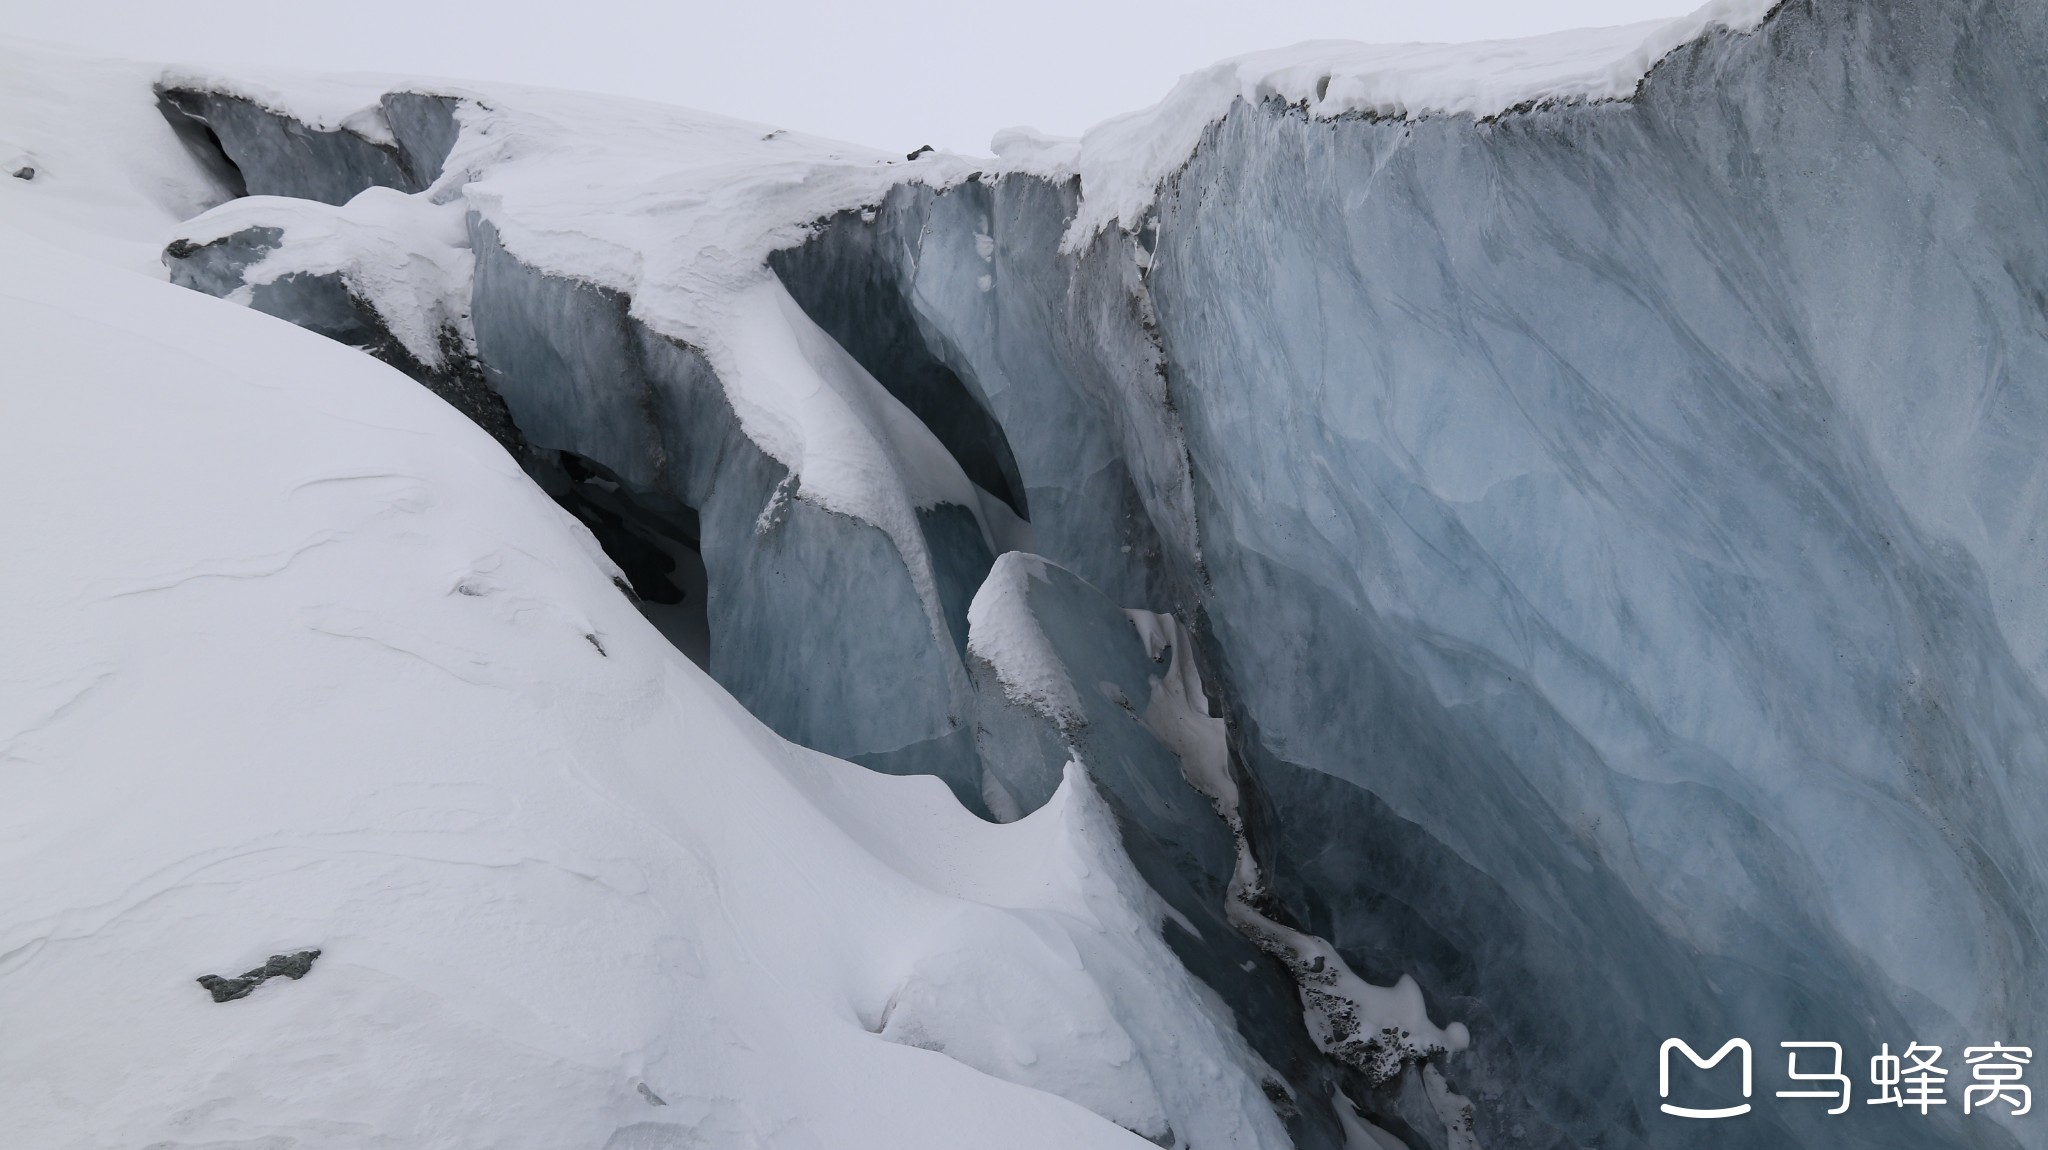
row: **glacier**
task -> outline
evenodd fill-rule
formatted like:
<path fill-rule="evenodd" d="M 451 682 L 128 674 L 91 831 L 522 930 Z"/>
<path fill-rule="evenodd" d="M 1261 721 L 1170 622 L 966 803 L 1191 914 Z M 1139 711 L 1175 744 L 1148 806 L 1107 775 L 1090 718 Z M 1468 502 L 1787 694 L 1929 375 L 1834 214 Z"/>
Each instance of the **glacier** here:
<path fill-rule="evenodd" d="M 891 154 L 674 108 L 494 84 L 206 72 L 6 51 L 0 146 L 35 172 L 7 186 L 14 379 L 56 436 L 16 427 L 17 539 L 52 540 L 16 572 L 10 660 L 10 761 L 101 764 L 102 782 L 43 780 L 8 858 L 22 906 L 0 924 L 0 997 L 38 1039 L 8 1101 L 70 1146 L 107 1131 L 199 1147 L 278 1133 L 311 1145 L 497 1137 L 506 1145 L 940 1144 L 1402 1147 L 2048 1146 L 2024 1116 L 1864 1106 L 1861 1068 L 1879 1046 L 2029 1044 L 2040 1032 L 2048 691 L 2043 369 L 2048 367 L 2048 10 L 2029 0 L 1718 0 L 1687 19 L 1485 46 L 1304 45 L 1225 62 L 1075 142 L 1006 131 L 989 157 Z M 305 980 L 255 990 L 273 1030 L 214 1037 L 220 1103 L 83 1118 L 74 1082 L 107 1057 L 168 1093 L 196 1088 L 144 1067 L 219 1018 L 132 981 L 67 1042 L 57 1011 L 168 938 L 185 977 L 321 945 Z M 1753 1042 L 1759 1088 L 1741 1120 L 1693 1122 L 1660 1111 L 1659 1044 Z M 309 1075 L 361 1044 L 367 1027 L 382 1058 L 434 1060 L 431 1083 L 310 1098 L 265 1053 L 291 1041 Z M 1784 1040 L 1841 1042 L 1860 1091 L 1848 1114 L 1775 1097 Z M 238 720 L 176 728 L 174 777 L 115 769 L 167 697 Z M 247 365 L 155 380 L 149 341 Z M 212 616 L 238 618 L 186 683 L 170 669 Z M 88 317 L 120 307 L 140 327 L 89 351 Z M 460 977 L 475 946 L 513 961 L 494 989 Z M 303 402 L 256 381 L 282 369 L 322 381 Z M 460 1127 L 432 1127 L 438 1090 L 468 1092 Z M 411 1009 L 446 1012 L 451 1031 L 390 1029 Z M 145 412 L 152 438 L 91 441 Z M 329 975 L 351 1008 L 303 1005 Z M 149 476 L 146 508 L 109 478 Z"/>

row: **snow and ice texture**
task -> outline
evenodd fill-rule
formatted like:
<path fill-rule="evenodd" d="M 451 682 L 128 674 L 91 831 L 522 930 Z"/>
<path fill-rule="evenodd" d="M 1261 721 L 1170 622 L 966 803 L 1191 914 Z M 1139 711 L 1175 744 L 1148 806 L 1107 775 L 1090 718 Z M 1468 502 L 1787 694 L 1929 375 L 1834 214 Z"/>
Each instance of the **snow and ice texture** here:
<path fill-rule="evenodd" d="M 395 370 L 311 333 L 50 245 L 26 184 L 0 215 L 0 322 L 10 417 L 0 431 L 9 560 L 0 570 L 0 746 L 10 797 L 0 820 L 0 1105 L 38 1147 L 141 1146 L 840 1147 L 1275 1145 L 1270 1111 L 1223 1104 L 1260 1093 L 1238 1042 L 1156 935 L 1156 911 L 1086 778 L 1077 773 L 1033 816 L 1005 826 L 975 819 L 937 781 L 880 775 L 783 742 L 668 646 L 612 585 L 617 570 L 494 441 Z M 194 978 L 317 949 L 317 965 L 219 1004 Z M 174 157 L 160 175 L 202 193 L 204 173 Z"/>
<path fill-rule="evenodd" d="M 473 265 L 463 213 L 457 205 L 437 205 L 424 198 L 373 185 L 339 208 L 308 199 L 256 196 L 233 200 L 180 226 L 162 256 L 173 283 L 234 300 L 376 355 L 429 387 L 520 456 L 528 452 L 503 399 L 483 377 L 469 314 Z"/>
<path fill-rule="evenodd" d="M 1268 817 L 1251 820 L 1276 897 L 1374 983 L 1408 971 L 1472 1040 L 1440 1069 L 1451 1089 L 1474 1100 L 1479 1142 L 1687 1146 L 2040 1144 L 2038 1129 L 1818 1114 L 1764 1105 L 1744 1125 L 1676 1122 L 1655 1113 L 1654 1049 L 1664 1035 L 1826 1036 L 1868 1051 L 1893 1036 L 2027 1034 L 2043 1031 L 2048 732 L 2048 508 L 2044 475 L 2048 169 L 2048 14 L 2032 3 L 1787 3 L 1751 32 L 1718 31 L 1663 58 L 1631 101 L 1544 106 L 1496 118 L 1324 119 L 1279 101 L 1234 103 L 1153 205 L 1157 239 L 1144 280 L 1192 465 L 1202 541 L 1197 589 L 1219 689 Z"/>
<path fill-rule="evenodd" d="M 1420 1061 L 1465 1049 L 1470 1038 L 1463 1024 L 1433 1025 L 1420 986 L 1407 974 L 1383 988 L 1356 975 L 1331 943 L 1277 921 L 1242 822 L 1223 718 L 1212 717 L 1196 664 L 1193 636 L 1170 615 L 1118 610 L 1085 582 L 1039 557 L 1013 553 L 1001 557 L 970 608 L 970 664 L 983 688 L 979 727 L 988 803 L 997 812 L 1032 810 L 1055 794 L 1063 757 L 1087 766 L 1120 818 L 1129 853 L 1151 889 L 1160 893 L 1182 930 L 1172 935 L 1185 962 L 1221 994 L 1247 1036 L 1270 1062 L 1290 1067 L 1292 1081 L 1320 1093 L 1329 1071 L 1315 1065 L 1287 1008 L 1276 1002 L 1297 993 L 1304 1030 L 1318 1049 L 1362 1077 L 1368 1088 L 1384 1088 Z M 1319 1108 L 1299 1130 L 1309 1144 L 1335 1133 Z M 1258 961 L 1246 941 L 1279 961 Z M 1078 676 L 1094 685 L 1085 696 L 1074 684 Z"/>
<path fill-rule="evenodd" d="M 1839 1119 L 1778 1105 L 1738 1127 L 1678 1122 L 1656 1113 L 1655 1048 L 1665 1035 L 1820 1035 L 1868 1050 L 1898 1034 L 2015 1035 L 2041 1030 L 2044 782 L 2048 671 L 2046 409 L 2031 394 L 2048 370 L 2045 122 L 2048 30 L 2036 5 L 1893 0 L 1705 11 L 1697 40 L 1660 42 L 1607 88 L 1519 92 L 1513 104 L 1398 116 L 1320 115 L 1301 91 L 1223 95 L 1137 184 L 1145 209 L 1126 214 L 1116 178 L 1082 179 L 1077 213 L 1013 174 L 989 183 L 994 262 L 969 277 L 970 231 L 939 214 L 980 191 L 928 191 L 912 302 L 969 359 L 980 329 L 1018 340 L 1045 282 L 1068 294 L 1043 323 L 1046 370 L 984 385 L 1037 511 L 1036 476 L 1093 474 L 1108 450 L 1150 521 L 1166 568 L 1120 584 L 1106 547 L 1069 559 L 1074 527 L 1034 513 L 1038 552 L 1112 590 L 1112 600 L 1194 619 L 1250 790 L 1245 824 L 1276 906 L 1377 986 L 1413 976 L 1431 1019 L 1467 1025 L 1470 1045 L 1372 1111 L 1375 1125 L 1442 1126 L 1438 1097 L 1469 1097 L 1481 1145 L 2004 1145 L 2041 1134 L 1948 1116 L 1905 1129 L 1868 1109 Z M 1014 241 L 1090 217 L 1137 224 L 1096 232 L 1035 280 Z M 1184 488 L 1131 452 L 1130 440 L 1185 460 Z M 1065 411 L 1101 422 L 1070 438 L 1033 434 Z M 1104 406 L 1069 401 L 1092 370 L 1110 382 Z M 817 242 L 887 223 L 840 216 Z M 1157 418 L 1126 437 L 1118 406 Z"/>
<path fill-rule="evenodd" d="M 1406 120 L 1435 116 L 1487 118 L 1522 106 L 1619 100 L 1634 94 L 1645 75 L 1667 54 L 1715 30 L 1747 31 L 1755 28 L 1779 0 L 1713 0 L 1688 16 L 1616 27 L 1574 30 L 1519 40 L 1446 44 L 1363 44 L 1343 41 L 1315 42 L 1242 56 L 1187 75 L 1159 105 L 1104 122 L 1082 137 L 1077 156 L 1059 143 L 1015 128 L 997 137 L 998 155 L 1014 156 L 1021 167 L 1061 177 L 1078 169 L 1089 194 L 1067 242 L 1078 247 L 1115 220 L 1135 229 L 1155 200 L 1160 183 L 1189 160 L 1205 133 L 1237 104 L 1275 101 L 1300 107 L 1317 119 L 1354 117 Z"/>
<path fill-rule="evenodd" d="M 876 208 L 838 213 L 801 247 L 775 254 L 772 263 L 800 305 L 874 374 L 892 388 L 913 371 L 940 374 L 995 417 L 1002 458 L 989 463 L 1015 475 L 1031 520 L 1030 549 L 1073 571 L 1121 604 L 1165 606 L 1172 592 L 1157 578 L 1164 535 L 1178 552 L 1195 552 L 1196 536 L 1186 457 L 1142 307 L 1135 305 L 1136 271 L 1106 244 L 1076 265 L 1058 258 L 1059 239 L 1078 207 L 1075 185 L 1015 175 L 963 181 L 950 187 L 899 185 Z"/>
<path fill-rule="evenodd" d="M 290 186 L 300 170 L 334 169 L 307 197 L 372 181 L 338 209 L 274 198 L 237 202 L 191 224 L 166 259 L 184 267 L 213 240 L 281 232 L 281 246 L 232 280 L 204 286 L 355 343 L 320 320 L 328 311 L 410 346 L 424 332 L 474 358 L 509 410 L 506 436 L 537 449 L 537 469 L 562 450 L 604 469 L 650 520 L 701 524 L 711 672 L 780 732 L 807 745 L 894 771 L 940 773 L 975 803 L 970 688 L 961 660 L 966 605 L 996 552 L 1018 541 L 1023 521 L 963 472 L 960 455 L 796 306 L 763 260 L 770 245 L 802 234 L 803 220 L 872 195 L 903 175 L 885 160 L 754 126 L 672 109 L 555 93 L 458 91 L 418 106 L 372 87 L 314 84 L 307 109 L 279 87 L 174 74 L 167 101 L 200 111 L 232 160 L 255 156 L 269 176 L 248 178 L 251 191 Z M 413 154 L 430 135 L 397 113 L 422 106 L 461 126 L 434 186 L 417 189 L 359 157 Z M 364 122 L 388 125 L 394 145 L 366 136 Z M 271 130 L 285 115 L 307 117 L 295 132 Z M 339 279 L 348 296 L 312 294 Z M 920 174 L 943 179 L 946 164 L 928 164 Z M 339 113 L 352 97 L 362 115 Z"/>
<path fill-rule="evenodd" d="M 1259 1078 L 1271 1095 L 1322 1097 L 1336 1080 L 1300 1024 L 1294 984 L 1283 966 L 1265 957 L 1234 927 L 1230 907 L 1239 844 L 1204 794 L 1186 784 L 1186 767 L 1148 725 L 1145 700 L 1157 697 L 1177 655 L 1148 649 L 1132 619 L 1089 584 L 1041 557 L 1012 552 L 1001 557 L 970 608 L 969 659 L 982 702 L 976 723 L 987 805 L 1000 818 L 1015 818 L 1055 799 L 1072 762 L 1086 770 L 1117 819 L 1130 860 L 1171 917 L 1166 936 L 1188 966 L 1220 997 L 1260 1060 Z M 1332 1117 L 1321 1107 L 1289 1103 L 1296 1145 L 1335 1146 L 1343 1141 Z M 1244 1098 L 1218 1105 L 1255 1105 Z"/>
<path fill-rule="evenodd" d="M 1318 1047 L 1361 1074 L 1376 1088 L 1398 1078 L 1413 1064 L 1467 1048 L 1470 1034 L 1461 1022 L 1438 1028 L 1429 1018 L 1420 986 L 1405 973 L 1390 988 L 1374 985 L 1354 974 L 1334 945 L 1276 920 L 1269 912 L 1272 899 L 1245 827 L 1242 792 L 1232 772 L 1226 720 L 1214 714 L 1196 662 L 1195 636 L 1173 616 L 1128 609 L 1127 615 L 1151 661 L 1165 665 L 1165 674 L 1150 677 L 1150 693 L 1140 717 L 1145 726 L 1176 758 L 1185 780 L 1212 801 L 1235 842 L 1226 906 L 1227 919 L 1260 947 L 1282 961 L 1299 986 L 1307 1025 Z"/>
<path fill-rule="evenodd" d="M 330 133 L 360 168 L 416 131 L 382 91 L 448 96 L 460 135 L 424 200 L 465 210 L 476 351 L 532 441 L 600 463 L 634 499 L 668 500 L 702 527 L 716 677 L 775 730 L 820 748 L 944 777 L 965 804 L 1025 827 L 1083 800 L 1059 787 L 1078 760 L 1164 908 L 1166 936 L 1276 1073 L 1298 1146 L 1388 1135 L 1415 1147 L 2041 1146 L 2042 1132 L 1951 1109 L 1925 1119 L 1774 1104 L 1737 1124 L 1687 1123 L 1657 1113 L 1655 1053 L 1663 1038 L 1966 1044 L 2042 1033 L 2048 746 L 2048 407 L 2035 394 L 2048 369 L 2048 10 L 2020 0 L 1792 0 L 1710 8 L 1681 24 L 1485 49 L 1299 49 L 1205 73 L 1163 106 L 1067 148 L 1012 132 L 995 164 L 927 156 L 915 164 L 705 116 L 558 94 L 374 85 L 353 99 L 213 85 Z M 1310 1016 L 1263 955 L 1232 985 L 1228 908 L 1252 908 L 1363 1022 L 1389 1018 L 1447 1052 L 1382 1082 L 1348 1055 L 1341 1000 Z M 122 171 L 9 109 L 0 144 L 49 172 L 0 187 L 25 202 L 212 203 L 233 189 L 226 158 L 169 192 L 118 187 Z M 1052 719 L 1004 689 L 1019 594 L 1067 684 Z M 1089 1099 L 1151 1134 L 1151 1105 L 1122 1069 Z M 989 584 L 987 611 L 969 609 L 997 553 L 1022 548 L 1045 562 Z M 1002 1046 L 953 1037 L 985 1068 L 1028 1065 Z M 203 970 L 327 940 L 276 937 Z M 146 227 L 84 244 L 126 261 Z M 1159 1066 L 1146 1061 L 1162 1113 L 1186 1136 Z M 1236 788 L 1235 825 L 1208 810 L 1223 777 Z M 237 261 L 270 241 L 251 217 Z M 930 987 L 971 967 L 933 961 Z"/>
<path fill-rule="evenodd" d="M 710 669 L 716 678 L 780 733 L 801 743 L 891 770 L 940 774 L 978 806 L 970 730 L 971 688 L 960 660 L 967 602 L 993 556 L 980 522 L 958 504 L 917 509 L 905 498 L 896 504 L 925 580 L 915 578 L 895 537 L 872 523 L 826 509 L 803 497 L 802 478 L 763 452 L 743 430 L 721 376 L 695 347 L 659 336 L 629 316 L 624 297 L 522 264 L 499 245 L 495 229 L 479 220 L 472 229 L 478 271 L 471 309 L 480 354 L 528 440 L 603 463 L 640 500 L 696 516 L 709 589 Z M 794 339 L 801 316 L 774 306 L 779 285 L 769 278 L 757 287 L 772 310 L 757 319 Z M 817 365 L 795 344 L 763 353 L 783 355 L 782 364 L 821 391 Z M 850 361 L 826 358 L 826 366 L 850 376 Z"/>
<path fill-rule="evenodd" d="M 250 231 L 274 228 L 278 234 L 259 259 L 234 267 L 235 285 L 225 294 L 276 315 L 281 313 L 254 300 L 284 277 L 335 277 L 349 295 L 369 307 L 408 353 L 432 369 L 442 365 L 444 333 L 453 333 L 462 349 L 474 346 L 468 311 L 473 269 L 463 208 L 457 203 L 442 204 L 374 185 L 337 207 L 306 199 L 254 196 L 231 201 L 178 228 L 178 240 L 194 247 L 206 247 Z"/>

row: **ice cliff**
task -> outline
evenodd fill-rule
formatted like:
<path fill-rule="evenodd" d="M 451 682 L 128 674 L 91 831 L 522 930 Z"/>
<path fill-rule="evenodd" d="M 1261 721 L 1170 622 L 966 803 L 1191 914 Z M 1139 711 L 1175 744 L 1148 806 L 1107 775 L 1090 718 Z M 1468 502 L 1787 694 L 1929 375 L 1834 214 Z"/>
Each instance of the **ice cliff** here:
<path fill-rule="evenodd" d="M 2048 402 L 2048 9 L 2025 0 L 1721 0 L 1688 19 L 1497 46 L 1308 45 L 1224 63 L 1077 142 L 1006 131 L 991 158 L 891 155 L 673 109 L 489 85 L 24 66 L 0 144 L 47 169 L 4 190 L 96 258 L 160 251 L 169 279 L 371 351 L 492 433 L 463 441 L 508 485 L 545 490 L 602 544 L 569 590 L 521 593 L 577 611 L 539 684 L 651 730 L 624 763 L 703 743 L 677 692 L 802 768 L 804 807 L 919 884 L 958 864 L 994 885 L 941 892 L 1033 929 L 1065 962 L 1013 970 L 992 927 L 920 926 L 887 995 L 849 988 L 844 1011 L 895 1052 L 917 1047 L 1164 1144 L 1459 1147 L 2043 1146 L 2025 1118 L 1763 1103 L 1739 1122 L 1687 1122 L 1658 1112 L 1658 1044 L 1748 1036 L 1768 1082 L 1780 1040 L 1961 1047 L 2041 1035 L 2048 797 Z M 1057 825 L 1087 852 L 1098 931 L 1016 901 Z M 717 815 L 689 813 L 692 774 L 617 803 L 618 818 L 723 858 Z M 651 1022 L 624 1046 L 690 1060 L 691 1036 Z M 147 197 L 156 213 L 78 222 L 93 198 Z M 79 142 L 116 103 L 130 158 Z M 59 89 L 103 93 L 44 120 L 19 115 Z M 782 880 L 802 889 L 851 863 L 800 860 Z M 643 663 L 696 692 L 607 681 Z M 363 619 L 315 631 L 413 648 Z M 884 780 L 782 744 L 944 784 Z M 660 650 L 627 598 L 710 678 Z M 526 511 L 553 547 L 583 535 Z M 542 760 L 581 779 L 594 753 Z M 497 649 L 472 636 L 428 662 Z M 627 971 L 620 992 L 671 1001 Z M 179 314 L 238 314 L 192 295 Z"/>

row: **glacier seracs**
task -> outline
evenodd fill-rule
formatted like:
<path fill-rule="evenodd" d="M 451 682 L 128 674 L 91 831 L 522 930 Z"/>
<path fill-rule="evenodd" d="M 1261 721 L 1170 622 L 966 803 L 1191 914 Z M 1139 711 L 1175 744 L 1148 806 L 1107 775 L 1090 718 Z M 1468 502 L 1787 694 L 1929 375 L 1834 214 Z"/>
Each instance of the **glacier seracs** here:
<path fill-rule="evenodd" d="M 1761 1104 L 1742 1124 L 1689 1123 L 1658 1113 L 1657 1044 L 1749 1036 L 1767 1082 L 1779 1040 L 1962 1046 L 2038 1035 L 2048 673 L 2044 435 L 2048 14 L 2023 0 L 1721 0 L 1685 20 L 1500 46 L 1308 46 L 1229 61 L 1076 143 L 1006 131 L 994 159 L 899 157 L 675 109 L 501 86 L 157 71 L 14 54 L 0 143 L 40 172 L 0 188 L 83 258 L 142 268 L 163 248 L 174 278 L 310 326 L 339 307 L 368 346 L 486 422 L 418 351 L 468 355 L 510 422 L 499 438 L 552 493 L 597 490 L 656 547 L 700 556 L 710 676 L 777 734 L 812 748 L 951 787 L 871 793 L 916 795 L 997 872 L 1038 863 L 948 804 L 1015 825 L 1117 827 L 1125 970 L 1161 972 L 1178 999 L 1041 970 L 964 1023 L 940 1014 L 1003 978 L 997 960 L 951 954 L 918 963 L 885 1036 L 954 1047 L 958 1064 L 1072 1099 L 1148 1138 L 1295 1145 L 2043 1146 L 2025 1120 Z M 1422 1040 L 1391 1064 L 1347 1060 L 1303 970 Z M 997 1033 L 1031 1033 L 1033 993 L 1076 1013 L 1087 1041 L 1029 1061 Z M 1187 1040 L 1228 1079 L 1227 1106 L 1151 1054 Z M 610 590 L 613 622 L 586 632 L 595 659 L 644 629 Z M 91 681 L 84 667 L 23 688 L 39 716 Z M 324 633 L 391 643 L 391 633 L 344 619 Z M 258 293 L 281 282 L 327 285 L 299 299 Z M 55 90 L 93 94 L 36 117 Z"/>

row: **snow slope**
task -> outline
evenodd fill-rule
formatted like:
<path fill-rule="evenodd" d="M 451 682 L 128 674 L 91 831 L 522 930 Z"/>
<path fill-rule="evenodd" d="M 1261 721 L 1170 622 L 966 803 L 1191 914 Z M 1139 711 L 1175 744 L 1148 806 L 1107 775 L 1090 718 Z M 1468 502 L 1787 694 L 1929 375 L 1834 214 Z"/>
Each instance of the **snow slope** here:
<path fill-rule="evenodd" d="M 9 559 L 0 572 L 0 765 L 10 783 L 0 831 L 0 1106 L 36 1146 L 291 1144 L 298 1147 L 1139 1146 L 1174 1131 L 1204 1145 L 1283 1146 L 1242 1045 L 1157 938 L 1157 914 L 1082 776 L 1033 817 L 1002 827 L 975 820 L 935 779 L 881 776 L 780 741 L 674 651 L 613 586 L 615 571 L 583 528 L 548 501 L 490 438 L 416 384 L 364 355 L 271 318 L 135 275 L 132 256 L 207 194 L 203 177 L 172 149 L 146 178 L 93 152 L 152 137 L 145 75 L 109 65 L 70 86 L 62 64 L 11 71 L 0 131 L 45 157 L 49 178 L 0 186 L 0 336 L 8 417 L 0 431 Z M 310 947 L 323 952 L 307 976 L 217 1004 L 193 980 Z M 104 134 L 34 136 L 41 112 L 66 101 Z"/>

